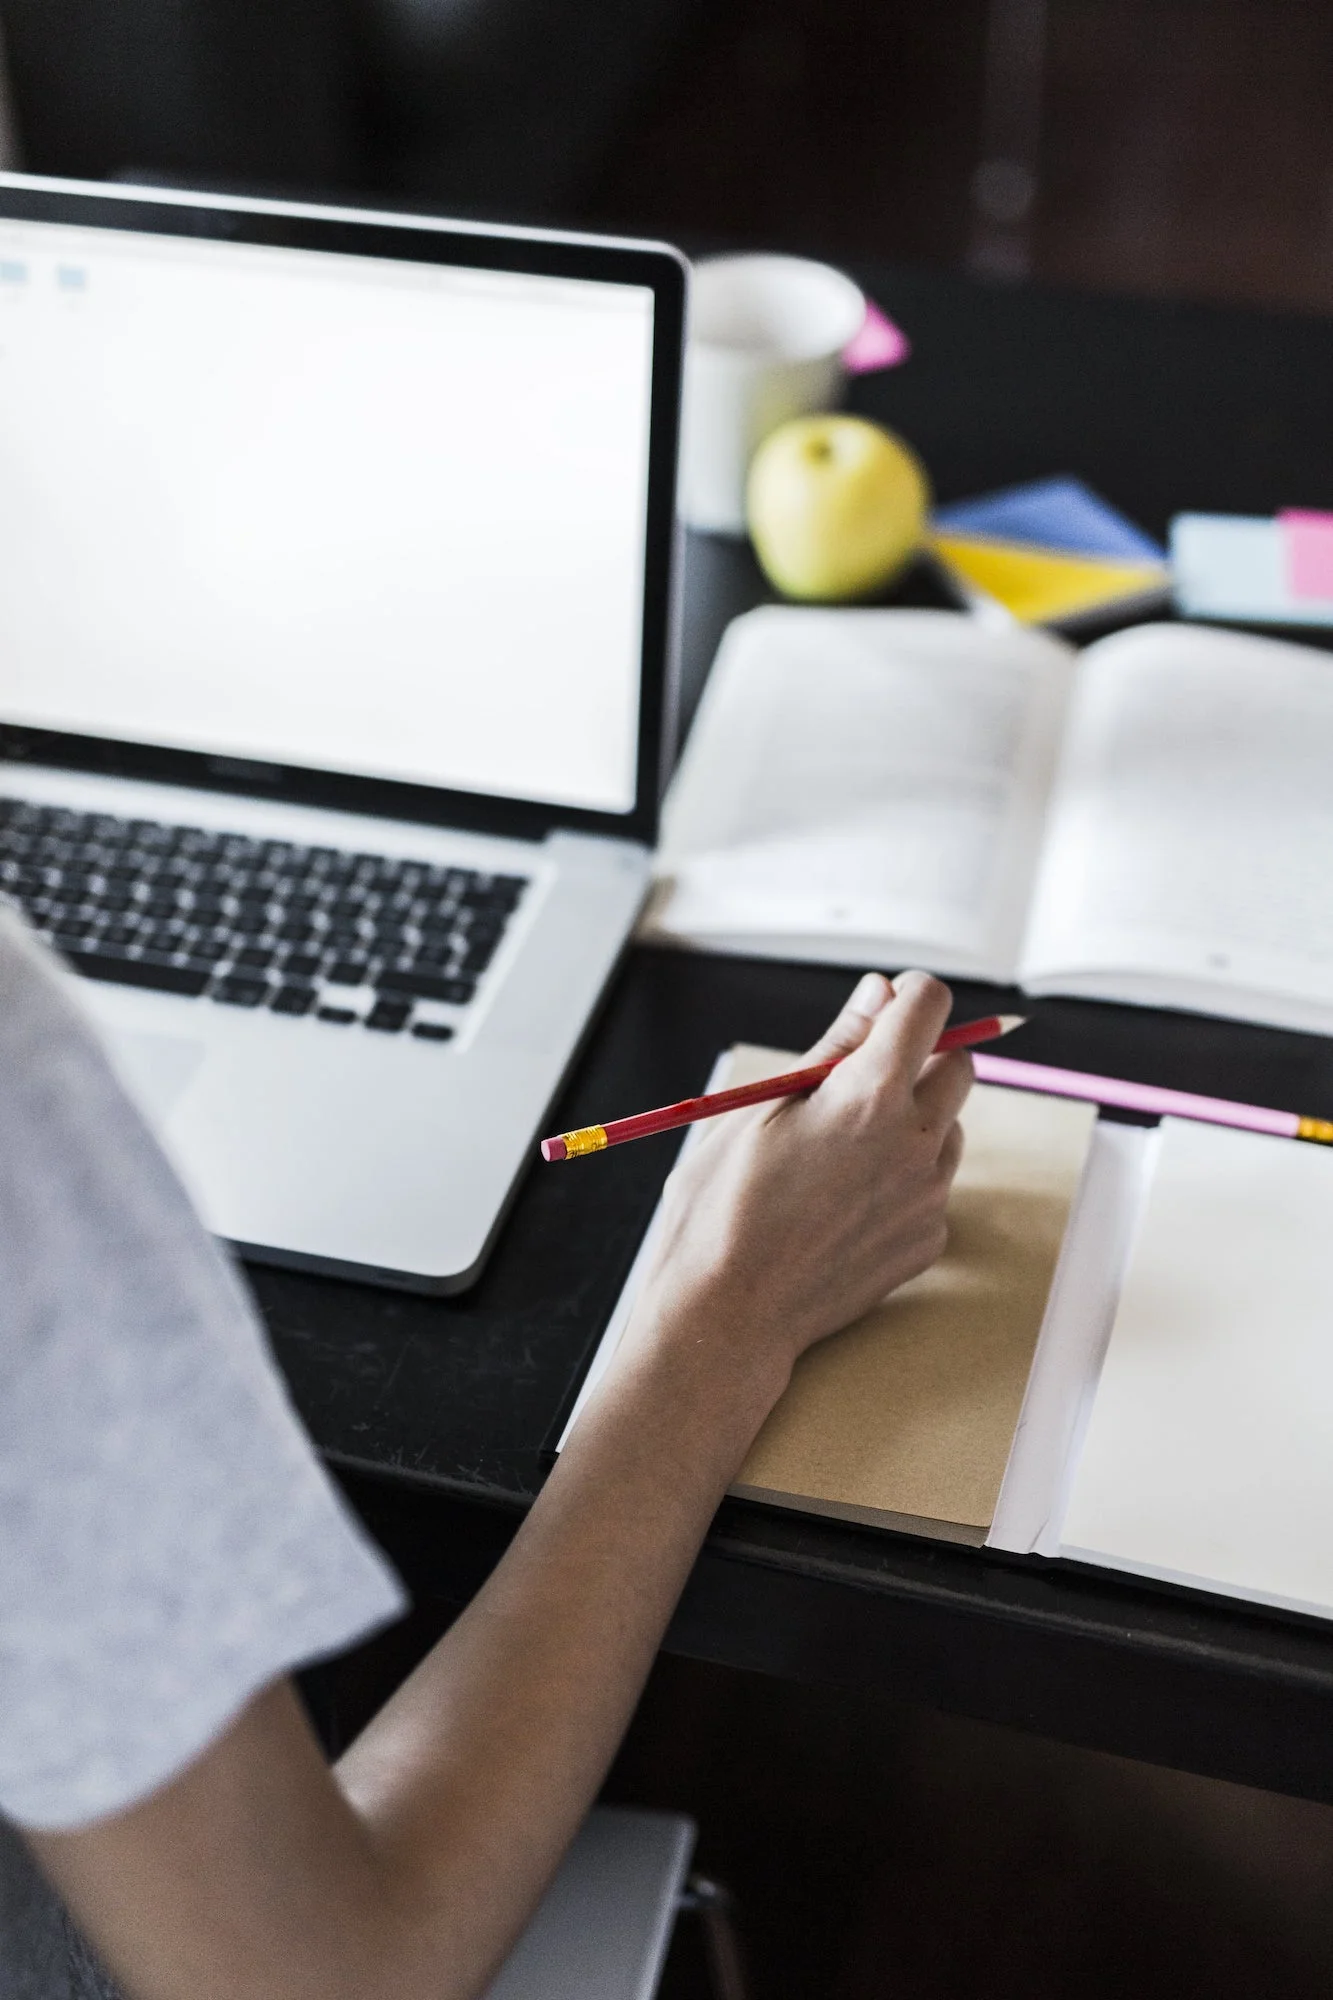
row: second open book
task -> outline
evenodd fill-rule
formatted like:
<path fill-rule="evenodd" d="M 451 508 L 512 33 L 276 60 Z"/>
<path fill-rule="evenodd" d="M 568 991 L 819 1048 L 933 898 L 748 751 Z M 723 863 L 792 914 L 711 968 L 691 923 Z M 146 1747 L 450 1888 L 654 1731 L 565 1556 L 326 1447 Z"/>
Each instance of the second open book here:
<path fill-rule="evenodd" d="M 1314 649 L 1181 625 L 1140 626 L 1078 653 L 1052 636 L 942 612 L 830 611 L 772 607 L 747 614 L 729 628 L 666 806 L 659 884 L 645 919 L 646 935 L 758 955 L 928 968 L 1055 992 L 1189 1008 L 1318 1032 L 1333 1030 L 1333 659 Z"/>
<path fill-rule="evenodd" d="M 1068 1557 L 1333 1617 L 1333 1459 L 1333 1376 L 1323 1244 L 1333 1203 L 1333 1152 L 1297 1142 L 1171 1119 L 1156 1130 L 1098 1121 L 1091 1105 L 979 1085 L 964 1111 L 967 1145 L 950 1206 L 950 1246 L 937 1266 L 804 1357 L 738 1475 L 736 1494 L 810 1512 L 1018 1553 Z M 651 1228 L 569 1422 L 571 1429 L 620 1342 L 655 1244 Z M 795 1061 L 789 1053 L 740 1048 L 720 1062 L 709 1088 L 778 1072 Z"/>

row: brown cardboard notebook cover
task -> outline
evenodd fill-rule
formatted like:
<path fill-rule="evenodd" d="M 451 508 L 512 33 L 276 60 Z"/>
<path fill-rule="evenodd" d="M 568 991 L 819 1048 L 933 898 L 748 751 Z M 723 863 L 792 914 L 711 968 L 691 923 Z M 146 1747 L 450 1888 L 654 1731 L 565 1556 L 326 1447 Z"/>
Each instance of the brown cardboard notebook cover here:
<path fill-rule="evenodd" d="M 745 1461 L 733 1490 L 746 1497 L 977 1545 L 984 1542 L 995 1511 L 1056 1264 L 1097 1115 L 1094 1105 L 978 1085 L 963 1112 L 966 1146 L 949 1207 L 950 1241 L 942 1260 L 858 1321 L 805 1355 Z M 765 1049 L 735 1048 L 726 1083 L 741 1083 L 795 1066 L 799 1058 Z"/>

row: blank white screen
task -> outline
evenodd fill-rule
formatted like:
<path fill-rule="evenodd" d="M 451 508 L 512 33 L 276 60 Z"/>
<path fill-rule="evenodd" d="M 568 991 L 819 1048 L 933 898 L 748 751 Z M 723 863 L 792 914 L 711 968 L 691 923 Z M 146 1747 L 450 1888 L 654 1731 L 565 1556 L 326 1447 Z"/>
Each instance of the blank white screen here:
<path fill-rule="evenodd" d="M 0 236 L 0 716 L 13 723 L 617 812 L 635 803 L 653 298 L 645 288 L 40 224 L 1 223 Z"/>

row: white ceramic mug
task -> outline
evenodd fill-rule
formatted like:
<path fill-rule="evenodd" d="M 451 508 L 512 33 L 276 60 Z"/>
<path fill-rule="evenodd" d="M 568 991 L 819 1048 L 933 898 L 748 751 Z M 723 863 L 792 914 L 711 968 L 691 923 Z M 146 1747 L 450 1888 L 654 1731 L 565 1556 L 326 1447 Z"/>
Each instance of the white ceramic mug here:
<path fill-rule="evenodd" d="M 681 514 L 690 526 L 715 533 L 745 533 L 745 481 L 753 454 L 767 433 L 794 416 L 837 406 L 845 385 L 843 350 L 864 325 L 866 297 L 849 277 L 825 264 L 783 255 L 743 255 L 705 260 L 694 268 L 685 372 L 681 468 Z"/>

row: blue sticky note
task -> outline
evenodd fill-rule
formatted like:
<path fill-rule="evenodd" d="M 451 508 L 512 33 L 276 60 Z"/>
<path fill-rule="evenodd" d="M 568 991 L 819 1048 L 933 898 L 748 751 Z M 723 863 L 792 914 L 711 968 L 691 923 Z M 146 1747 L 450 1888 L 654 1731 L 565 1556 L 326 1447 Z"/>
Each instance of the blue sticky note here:
<path fill-rule="evenodd" d="M 940 531 L 1034 545 L 1081 555 L 1128 561 L 1165 562 L 1165 549 L 1075 477 L 1051 477 L 936 509 L 933 522 Z"/>

